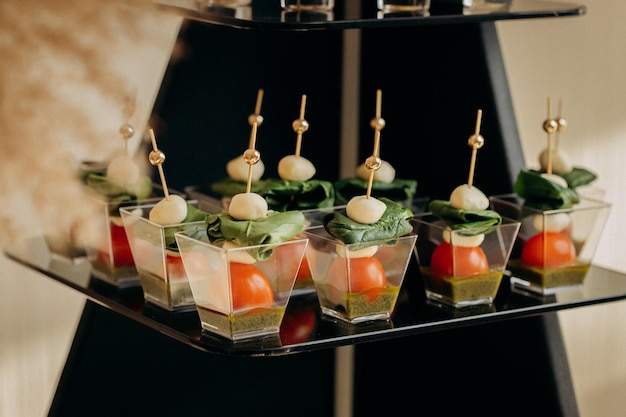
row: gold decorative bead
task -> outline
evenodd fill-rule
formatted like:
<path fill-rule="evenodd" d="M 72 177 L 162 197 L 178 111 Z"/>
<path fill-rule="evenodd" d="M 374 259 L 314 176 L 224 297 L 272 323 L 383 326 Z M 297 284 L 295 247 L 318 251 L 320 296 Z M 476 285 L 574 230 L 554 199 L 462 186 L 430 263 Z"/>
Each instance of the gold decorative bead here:
<path fill-rule="evenodd" d="M 248 149 L 244 152 L 243 157 L 244 161 L 249 165 L 253 165 L 257 163 L 260 159 L 260 153 L 258 150 L 254 149 Z"/>
<path fill-rule="evenodd" d="M 562 132 L 566 130 L 568 124 L 566 120 L 562 117 L 557 120 L 558 127 L 557 128 L 558 132 Z"/>
<path fill-rule="evenodd" d="M 551 134 L 552 133 L 556 132 L 559 126 L 557 121 L 554 119 L 549 119 L 545 121 L 544 120 L 543 128 L 546 132 Z"/>
<path fill-rule="evenodd" d="M 165 155 L 162 151 L 158 150 L 154 150 L 149 153 L 149 161 L 151 165 L 156 166 L 162 164 L 165 160 L 166 159 Z"/>
<path fill-rule="evenodd" d="M 259 114 L 251 114 L 248 118 L 248 122 L 251 127 L 256 121 L 257 126 L 261 126 L 264 120 L 263 116 Z"/>
<path fill-rule="evenodd" d="M 365 164 L 366 168 L 370 170 L 376 171 L 381 167 L 382 163 L 382 162 L 381 158 L 372 155 L 366 159 Z"/>
<path fill-rule="evenodd" d="M 484 139 L 482 135 L 478 135 L 474 134 L 475 135 L 470 136 L 468 140 L 468 146 L 473 147 L 471 148 L 480 149 L 484 144 Z"/>
<path fill-rule="evenodd" d="M 135 131 L 133 126 L 128 123 L 126 123 L 120 127 L 119 132 L 121 135 L 123 139 L 127 140 L 131 138 L 134 135 Z"/>
<path fill-rule="evenodd" d="M 309 122 L 304 119 L 296 119 L 292 124 L 293 130 L 297 133 L 302 133 L 306 132 L 309 128 Z"/>
<path fill-rule="evenodd" d="M 385 127 L 386 123 L 384 119 L 385 118 L 380 117 L 378 118 L 374 118 L 370 121 L 370 125 L 373 129 L 377 130 L 381 130 Z"/>

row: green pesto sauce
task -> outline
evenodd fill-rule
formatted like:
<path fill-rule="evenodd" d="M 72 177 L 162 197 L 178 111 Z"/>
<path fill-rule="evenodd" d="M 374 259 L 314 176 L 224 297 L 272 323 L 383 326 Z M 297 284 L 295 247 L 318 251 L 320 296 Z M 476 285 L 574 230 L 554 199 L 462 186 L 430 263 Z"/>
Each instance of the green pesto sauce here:
<path fill-rule="evenodd" d="M 145 298 L 157 304 L 167 308 L 186 305 L 195 305 L 195 301 L 189 285 L 188 281 L 184 280 L 180 280 L 173 282 L 168 282 L 151 274 L 144 272 L 139 272 L 140 280 Z"/>
<path fill-rule="evenodd" d="M 440 278 L 435 278 L 431 273 L 431 267 L 420 267 L 426 290 L 439 295 L 444 299 L 454 304 L 484 299 L 491 299 L 495 298 L 501 282 L 503 274 L 501 271 L 491 271 L 487 273 L 461 277 L 455 277 L 447 276 Z"/>
<path fill-rule="evenodd" d="M 342 291 L 331 285 L 326 284 L 324 285 L 316 285 L 320 306 L 336 312 L 350 320 L 360 317 L 378 314 L 388 314 L 392 312 L 395 306 L 401 287 L 389 285 L 385 288 L 373 289 L 363 292 L 350 293 Z"/>
<path fill-rule="evenodd" d="M 513 276 L 524 280 L 543 288 L 552 288 L 577 285 L 582 284 L 587 274 L 590 265 L 581 263 L 560 267 L 543 268 L 530 266 L 524 264 L 518 259 L 513 260 L 509 260 L 508 267 Z"/>
<path fill-rule="evenodd" d="M 243 312 L 227 315 L 198 305 L 197 307 L 200 319 L 203 324 L 208 324 L 211 329 L 223 334 L 231 335 L 258 331 L 269 328 L 279 328 L 286 310 L 285 307 L 257 308 Z"/>

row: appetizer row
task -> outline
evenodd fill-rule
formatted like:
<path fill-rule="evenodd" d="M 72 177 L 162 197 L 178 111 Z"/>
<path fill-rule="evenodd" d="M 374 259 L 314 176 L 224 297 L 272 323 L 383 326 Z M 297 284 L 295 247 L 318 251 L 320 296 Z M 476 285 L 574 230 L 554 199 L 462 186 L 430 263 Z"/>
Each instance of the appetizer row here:
<path fill-rule="evenodd" d="M 467 140 L 472 152 L 468 181 L 451 191 L 449 200 L 432 200 L 426 211 L 417 213 L 399 201 L 378 194 L 374 186 L 376 173 L 387 168 L 379 154 L 380 133 L 385 124 L 381 116 L 379 90 L 376 115 L 370 124 L 374 130 L 373 152 L 362 165 L 368 175 L 361 194 L 351 196 L 344 206 L 329 205 L 313 206 L 319 222 L 311 222 L 306 211 L 289 205 L 300 197 L 293 189 L 303 190 L 316 169 L 299 154 L 301 135 L 307 130 L 303 110 L 293 129 L 298 135 L 296 153 L 280 161 L 281 188 L 285 193 L 259 191 L 255 186 L 255 167 L 262 163 L 256 144 L 256 131 L 262 119 L 257 112 L 250 117 L 251 131 L 249 146 L 238 160 L 247 167 L 237 173 L 245 185 L 229 199 L 228 205 L 199 206 L 197 201 L 168 190 L 162 167 L 165 159 L 151 130 L 153 149 L 148 160 L 159 169 L 161 196 L 152 195 L 157 187 L 137 174 L 128 157 L 112 161 L 106 173 L 90 173 L 85 181 L 106 199 L 106 244 L 90 250 L 94 276 L 120 286 L 141 285 L 146 301 L 170 311 L 198 310 L 203 329 L 235 341 L 278 333 L 287 305 L 300 288 L 316 292 L 323 316 L 355 324 L 375 320 L 390 320 L 412 255 L 417 262 L 428 300 L 456 307 L 493 303 L 505 275 L 514 275 L 510 281 L 524 289 L 542 294 L 582 283 L 611 205 L 579 196 L 576 188 L 591 181 L 562 181 L 559 173 L 522 170 L 515 185 L 516 195 L 488 197 L 473 184 L 476 155 L 485 142 L 479 131 L 482 112 L 478 113 L 475 133 Z M 509 197 L 516 198 L 512 205 L 501 203 Z M 280 209 L 272 208 L 272 202 L 282 201 Z M 549 147 L 550 155 L 558 153 Z"/>

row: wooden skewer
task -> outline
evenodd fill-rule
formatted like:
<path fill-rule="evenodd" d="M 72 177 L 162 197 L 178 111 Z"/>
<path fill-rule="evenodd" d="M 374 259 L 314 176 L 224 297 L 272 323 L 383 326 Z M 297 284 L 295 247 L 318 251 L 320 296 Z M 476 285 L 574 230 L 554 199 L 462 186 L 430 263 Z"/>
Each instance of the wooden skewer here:
<path fill-rule="evenodd" d="M 468 188 L 472 187 L 476 161 L 477 155 L 477 150 L 481 148 L 484 144 L 484 138 L 480 135 L 480 131 L 482 116 L 482 111 L 480 108 L 477 113 L 477 116 L 474 134 L 469 138 L 468 143 L 469 146 L 472 147 L 472 151 L 470 165 L 468 181 Z"/>
<path fill-rule="evenodd" d="M 256 128 L 262 124 L 263 120 L 262 116 L 260 114 L 264 92 L 263 88 L 258 90 L 257 98 L 255 106 L 255 110 L 253 114 L 249 116 L 249 123 L 255 132 L 251 132 L 248 149 L 255 149 L 256 133 Z"/>
<path fill-rule="evenodd" d="M 250 193 L 251 189 L 252 173 L 253 165 L 257 163 L 260 158 L 260 156 L 254 147 L 255 146 L 257 130 L 257 124 L 253 123 L 251 131 L 251 135 L 250 142 L 252 147 L 244 152 L 244 159 L 247 164 L 248 162 L 248 171 L 246 189 L 246 193 Z"/>
<path fill-rule="evenodd" d="M 260 159 L 260 155 L 256 148 L 256 142 L 258 126 L 264 121 L 260 113 L 264 91 L 263 89 L 259 89 L 255 106 L 255 111 L 248 119 L 251 126 L 251 133 L 250 133 L 248 149 L 243 154 L 244 161 L 248 164 L 248 171 L 246 189 L 246 193 L 250 193 L 251 191 L 252 171 L 253 165 L 257 163 Z"/>
<path fill-rule="evenodd" d="M 157 147 L 155 135 L 153 129 L 150 129 L 150 133 L 153 150 L 149 156 L 149 160 L 151 164 L 157 166 L 159 173 L 165 198 L 167 200 L 169 200 L 169 194 L 162 165 L 165 159 L 165 154 L 161 151 Z"/>
<path fill-rule="evenodd" d="M 366 167 L 370 170 L 369 175 L 366 196 L 369 199 L 371 195 L 371 191 L 373 183 L 374 173 L 380 168 L 381 162 L 379 157 L 380 151 L 380 141 L 381 131 L 385 126 L 385 120 L 381 117 L 382 99 L 382 90 L 378 89 L 376 96 L 376 109 L 375 118 L 369 123 L 375 130 L 373 153 L 366 161 Z"/>
<path fill-rule="evenodd" d="M 557 123 L 557 128 L 555 133 L 555 137 L 554 146 L 555 151 L 558 150 L 559 144 L 559 134 L 566 129 L 567 125 L 567 124 L 566 120 L 562 117 L 562 108 L 563 110 L 562 102 L 562 98 L 560 98 L 559 101 L 557 119 L 556 117 Z"/>
<path fill-rule="evenodd" d="M 547 103 L 547 125 L 546 129 L 547 135 L 547 156 L 548 160 L 547 167 L 547 174 L 550 175 L 552 174 L 552 145 L 551 136 L 554 131 L 551 116 L 551 100 L 548 96 Z"/>
<path fill-rule="evenodd" d="M 259 115 L 261 111 L 261 107 L 264 93 L 264 90 L 263 89 L 259 89 L 257 95 L 257 99 L 255 107 L 255 114 L 258 115 Z"/>
<path fill-rule="evenodd" d="M 304 117 L 305 115 L 306 102 L 307 96 L 303 94 L 302 96 L 301 103 L 299 119 L 295 120 L 293 124 L 294 129 L 297 134 L 295 154 L 296 156 L 300 156 L 301 150 L 301 145 L 303 133 L 308 130 L 309 125 L 308 124 Z"/>

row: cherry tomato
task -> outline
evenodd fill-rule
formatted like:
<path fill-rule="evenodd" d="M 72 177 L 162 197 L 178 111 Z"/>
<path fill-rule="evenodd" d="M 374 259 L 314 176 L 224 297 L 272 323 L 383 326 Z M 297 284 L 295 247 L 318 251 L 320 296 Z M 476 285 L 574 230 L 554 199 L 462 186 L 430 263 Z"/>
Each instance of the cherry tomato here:
<path fill-rule="evenodd" d="M 441 242 L 434 251 L 431 258 L 431 271 L 434 277 L 439 278 L 445 276 L 462 277 L 485 273 L 489 271 L 489 266 L 488 261 L 484 252 L 479 246 L 470 247 L 454 246 L 446 242 Z"/>
<path fill-rule="evenodd" d="M 299 269 L 297 274 L 296 281 L 310 280 L 312 276 L 311 273 L 308 261 L 306 256 L 302 257 L 302 262 Z"/>
<path fill-rule="evenodd" d="M 522 250 L 521 259 L 522 263 L 530 266 L 543 267 L 558 267 L 574 263 L 576 258 L 576 250 L 574 244 L 568 236 L 562 233 L 556 232 L 547 232 L 545 233 L 539 233 L 533 236 L 527 241 Z"/>
<path fill-rule="evenodd" d="M 374 301 L 378 297 L 379 290 L 386 287 L 387 281 L 384 268 L 379 260 L 373 256 L 368 257 L 352 258 L 348 260 L 340 257 L 336 258 L 331 265 L 328 271 L 328 283 L 342 292 L 366 292 L 370 301 Z M 349 265 L 349 271 L 346 275 L 346 264 Z M 351 282 L 348 284 L 348 278 Z"/>
<path fill-rule="evenodd" d="M 134 266 L 134 261 L 130 247 L 124 227 L 111 224 L 110 227 L 111 242 L 112 246 L 112 251 L 111 255 L 113 260 L 113 265 L 118 267 L 129 266 Z M 99 250 L 98 255 L 99 261 L 103 263 L 109 263 L 109 256 L 105 253 Z"/>
<path fill-rule="evenodd" d="M 166 259 L 167 273 L 170 280 L 182 280 L 187 279 L 187 277 L 182 258 L 179 254 L 166 253 Z"/>
<path fill-rule="evenodd" d="M 279 261 L 280 265 L 285 267 L 285 271 L 289 271 L 293 268 L 299 268 L 296 276 L 296 280 L 309 280 L 312 278 L 306 254 L 302 253 L 302 247 L 299 245 L 282 245 L 273 250 Z"/>
<path fill-rule="evenodd" d="M 274 302 L 274 297 L 272 289 L 268 279 L 262 271 L 252 264 L 247 264 L 231 262 L 230 267 L 231 284 L 232 288 L 233 308 L 249 307 L 253 306 L 258 307 L 271 307 Z"/>

